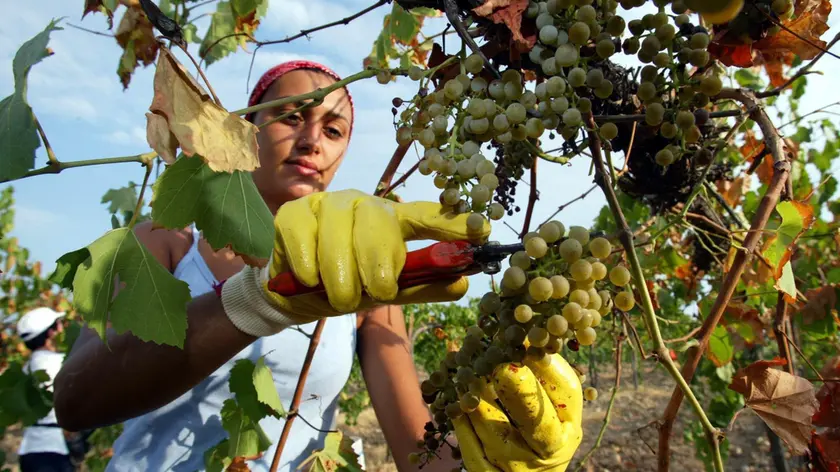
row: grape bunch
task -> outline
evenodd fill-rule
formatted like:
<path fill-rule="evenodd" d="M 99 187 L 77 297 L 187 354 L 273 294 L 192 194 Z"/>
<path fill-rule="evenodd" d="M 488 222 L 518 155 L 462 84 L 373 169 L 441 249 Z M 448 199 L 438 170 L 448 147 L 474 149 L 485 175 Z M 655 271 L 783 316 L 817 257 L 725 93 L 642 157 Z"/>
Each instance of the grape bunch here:
<path fill-rule="evenodd" d="M 523 238 L 524 249 L 510 256 L 509 265 L 502 277 L 500 290 L 486 293 L 479 302 L 480 316 L 475 325 L 468 327 L 459 350 L 450 352 L 437 370 L 421 383 L 421 391 L 434 416 L 434 422 L 427 425 L 424 453 L 416 453 L 414 458 L 432 457 L 436 448 L 453 428 L 451 419 L 472 411 L 479 405 L 479 392 L 492 383 L 488 378 L 498 366 L 508 363 L 521 363 L 527 359 L 536 362 L 549 362 L 548 355 L 560 352 L 567 348 L 572 351 L 594 344 L 605 317 L 611 317 L 614 309 L 626 312 L 635 308 L 635 298 L 630 288 L 631 274 L 625 266 L 614 262 L 618 258 L 609 240 L 603 237 L 593 237 L 585 227 L 573 226 L 567 230 L 560 221 L 549 221 Z M 597 396 L 597 390 L 588 387 L 584 392 L 584 398 L 592 402 Z"/>

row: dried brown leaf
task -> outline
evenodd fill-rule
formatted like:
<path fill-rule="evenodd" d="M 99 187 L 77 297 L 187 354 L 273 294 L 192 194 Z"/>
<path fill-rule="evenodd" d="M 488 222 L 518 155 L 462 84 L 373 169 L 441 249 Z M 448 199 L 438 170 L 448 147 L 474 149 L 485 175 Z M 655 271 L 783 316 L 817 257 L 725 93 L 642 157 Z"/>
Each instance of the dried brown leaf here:
<path fill-rule="evenodd" d="M 162 140 L 158 141 L 150 140 L 149 144 L 155 149 L 171 149 L 172 139 L 162 139 L 164 134 L 157 129 L 160 125 L 156 118 L 148 118 L 152 114 L 163 117 L 166 121 L 173 138 L 186 156 L 200 155 L 214 172 L 252 171 L 259 166 L 258 147 L 256 135 L 259 129 L 251 123 L 217 105 L 167 49 L 162 49 L 154 80 L 154 97 L 149 109 L 151 114 L 147 114 L 147 135 Z"/>
<path fill-rule="evenodd" d="M 124 88 L 128 87 L 133 73 L 141 62 L 145 68 L 156 60 L 160 46 L 155 36 L 153 26 L 142 9 L 138 4 L 127 9 L 122 18 L 115 34 L 115 39 L 123 50 L 118 67 L 118 74 Z"/>
<path fill-rule="evenodd" d="M 815 397 L 813 385 L 807 380 L 778 369 L 772 368 L 784 364 L 784 360 L 777 359 L 770 361 L 758 361 L 738 371 L 733 378 L 729 388 L 743 395 L 748 406 L 798 455 L 807 452 L 812 430 L 812 418 L 819 405 Z"/>
<path fill-rule="evenodd" d="M 725 180 L 721 180 L 717 182 L 717 189 L 722 195 L 727 204 L 733 207 L 738 207 L 742 197 L 745 192 L 749 191 L 750 181 L 742 176 L 740 176 L 731 181 Z"/>
<path fill-rule="evenodd" d="M 167 121 L 165 117 L 157 114 L 146 112 L 147 122 L 147 141 L 163 160 L 168 164 L 173 164 L 176 159 L 178 144 L 178 140 L 171 132 Z"/>
<path fill-rule="evenodd" d="M 528 8 L 529 0 L 489 0 L 471 11 L 477 15 L 488 19 L 497 24 L 504 24 L 510 32 L 513 44 L 518 50 L 522 52 L 530 50 L 536 42 L 536 33 L 524 34 L 522 25 L 523 13 Z"/>
<path fill-rule="evenodd" d="M 837 294 L 838 284 L 808 290 L 805 294 L 808 302 L 804 304 L 799 312 L 802 316 L 806 326 L 823 319 L 827 316 L 832 316 L 832 311 L 837 303 Z"/>

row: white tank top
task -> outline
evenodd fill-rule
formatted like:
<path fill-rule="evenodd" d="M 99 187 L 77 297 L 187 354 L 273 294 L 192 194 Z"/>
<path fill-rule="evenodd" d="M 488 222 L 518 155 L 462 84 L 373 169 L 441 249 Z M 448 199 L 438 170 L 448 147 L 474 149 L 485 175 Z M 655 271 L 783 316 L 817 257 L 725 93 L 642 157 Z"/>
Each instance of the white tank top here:
<path fill-rule="evenodd" d="M 236 361 L 247 358 L 255 362 L 263 355 L 272 372 L 282 405 L 287 409 L 290 405 L 315 323 L 310 323 L 259 339 L 236 355 L 195 387 L 167 405 L 124 423 L 124 431 L 114 444 L 114 454 L 106 470 L 110 472 L 146 471 L 167 471 L 186 472 L 205 471 L 204 452 L 226 437 L 219 414 L 224 401 L 232 396 L 228 388 L 230 370 Z M 349 378 L 356 347 L 356 314 L 351 314 L 327 319 L 305 386 L 299 411 L 303 421 L 299 418 L 294 422 L 281 459 L 279 471 L 293 472 L 313 451 L 322 447 L 326 432 L 319 432 L 313 427 L 326 431 L 334 428 L 338 396 Z M 217 281 L 198 250 L 199 232 L 193 227 L 193 242 L 189 251 L 179 263 L 174 272 L 175 277 L 187 282 L 193 297 L 209 292 Z M 256 472 L 268 472 L 285 420 L 268 417 L 259 422 L 272 443 L 260 460 L 247 462 L 250 469 Z"/>

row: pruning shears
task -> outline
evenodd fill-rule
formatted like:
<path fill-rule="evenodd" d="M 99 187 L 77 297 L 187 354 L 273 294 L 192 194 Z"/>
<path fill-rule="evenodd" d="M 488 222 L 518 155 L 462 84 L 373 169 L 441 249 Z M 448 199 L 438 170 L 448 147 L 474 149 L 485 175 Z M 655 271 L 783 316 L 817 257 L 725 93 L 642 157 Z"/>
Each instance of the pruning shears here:
<path fill-rule="evenodd" d="M 407 253 L 404 267 L 397 281 L 401 289 L 434 282 L 446 278 L 474 275 L 478 273 L 495 274 L 501 271 L 501 262 L 510 255 L 524 249 L 524 244 L 512 244 L 504 245 L 494 241 L 479 245 L 462 240 L 438 242 L 424 248 Z M 291 272 L 284 272 L 269 280 L 268 289 L 282 296 L 292 296 L 324 291 L 323 285 L 308 287 L 297 280 Z"/>

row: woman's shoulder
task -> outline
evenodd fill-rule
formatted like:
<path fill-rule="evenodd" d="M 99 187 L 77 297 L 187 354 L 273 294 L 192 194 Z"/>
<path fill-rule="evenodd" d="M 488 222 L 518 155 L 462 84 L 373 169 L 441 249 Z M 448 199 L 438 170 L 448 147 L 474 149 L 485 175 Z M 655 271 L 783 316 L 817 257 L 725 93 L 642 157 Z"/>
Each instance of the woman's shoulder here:
<path fill-rule="evenodd" d="M 155 226 L 154 222 L 150 221 L 145 221 L 134 226 L 134 231 L 138 239 L 156 259 L 168 269 L 173 270 L 190 249 L 192 243 L 193 233 L 190 226 L 178 229 L 168 229 Z"/>

